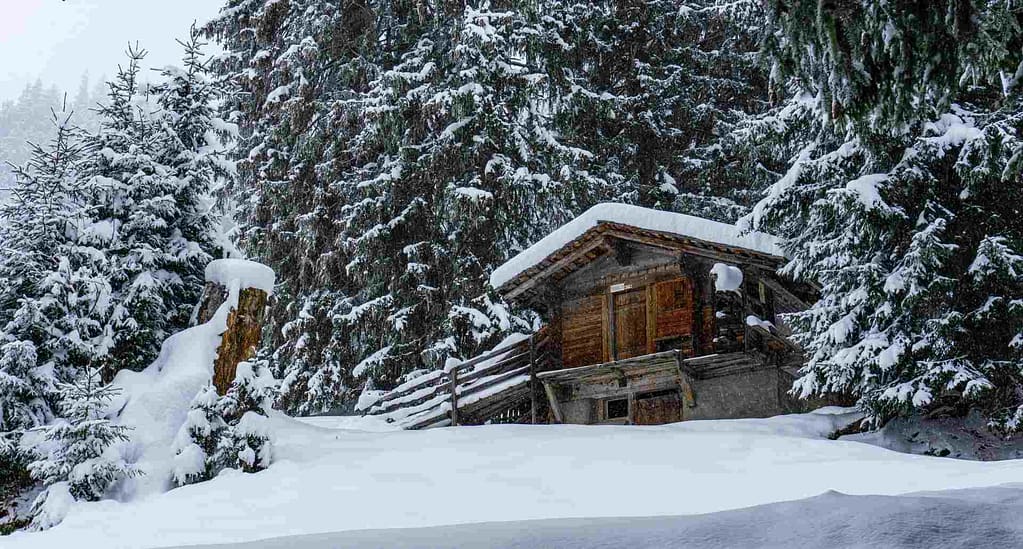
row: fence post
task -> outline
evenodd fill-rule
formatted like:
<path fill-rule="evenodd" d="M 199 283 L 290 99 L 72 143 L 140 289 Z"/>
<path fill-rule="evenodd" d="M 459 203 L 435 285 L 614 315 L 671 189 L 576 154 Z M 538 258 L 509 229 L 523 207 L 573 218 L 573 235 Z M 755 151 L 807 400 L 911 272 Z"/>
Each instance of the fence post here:
<path fill-rule="evenodd" d="M 458 426 L 459 422 L 458 409 L 458 397 L 457 393 L 458 381 L 458 373 L 459 367 L 452 368 L 450 374 L 450 401 L 451 407 L 450 414 L 450 418 L 452 426 Z"/>
<path fill-rule="evenodd" d="M 536 369 L 536 356 L 535 333 L 530 335 L 529 341 L 530 387 L 531 413 L 531 424 L 537 424 L 538 420 L 537 384 Z"/>

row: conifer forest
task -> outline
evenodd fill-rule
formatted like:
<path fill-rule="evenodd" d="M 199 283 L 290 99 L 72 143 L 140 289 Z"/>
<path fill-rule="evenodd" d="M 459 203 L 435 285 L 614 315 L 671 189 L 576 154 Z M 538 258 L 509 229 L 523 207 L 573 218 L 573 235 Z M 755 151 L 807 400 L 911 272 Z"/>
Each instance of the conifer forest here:
<path fill-rule="evenodd" d="M 212 6 L 163 38 L 136 34 L 125 6 L 121 55 L 104 59 L 107 77 L 84 77 L 70 91 L 33 76 L 0 102 L 0 536 L 3 547 L 170 547 L 222 543 L 246 547 L 684 547 L 830 547 L 1022 547 L 1023 473 L 1023 1 L 993 0 L 209 0 Z M 149 50 L 158 39 L 178 53 L 175 64 L 154 66 Z M 0 58 L 13 62 L 19 53 L 0 36 Z M 767 378 L 774 408 L 758 407 Z M 695 504 L 689 486 L 719 498 Z M 45 6 L 47 14 L 75 8 L 70 0 Z M 520 531 L 485 524 L 523 520 Z M 616 500 L 600 508 L 599 484 Z"/>

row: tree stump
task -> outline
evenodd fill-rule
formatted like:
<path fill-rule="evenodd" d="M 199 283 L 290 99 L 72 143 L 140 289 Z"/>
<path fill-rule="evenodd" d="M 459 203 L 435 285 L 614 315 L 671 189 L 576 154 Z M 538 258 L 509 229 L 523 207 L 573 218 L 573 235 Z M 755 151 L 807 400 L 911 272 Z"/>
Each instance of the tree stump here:
<path fill-rule="evenodd" d="M 238 364 L 254 357 L 260 342 L 268 295 L 265 289 L 243 286 L 239 290 L 237 307 L 232 307 L 227 318 L 227 326 L 221 337 L 221 341 L 214 364 L 213 383 L 219 395 L 224 395 L 234 380 Z M 197 319 L 200 324 L 210 321 L 229 296 L 229 289 L 219 281 L 208 280 L 204 290 L 203 299 L 198 312 Z"/>

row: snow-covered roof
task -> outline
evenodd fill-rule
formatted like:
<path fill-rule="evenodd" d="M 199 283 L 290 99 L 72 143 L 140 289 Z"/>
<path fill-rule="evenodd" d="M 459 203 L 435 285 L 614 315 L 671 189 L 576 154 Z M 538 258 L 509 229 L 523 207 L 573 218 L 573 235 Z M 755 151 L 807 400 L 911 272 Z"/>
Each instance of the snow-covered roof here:
<path fill-rule="evenodd" d="M 735 247 L 776 257 L 784 257 L 780 239 L 770 234 L 752 231 L 744 232 L 734 225 L 688 215 L 617 203 L 602 203 L 591 208 L 573 220 L 518 254 L 495 270 L 490 277 L 491 286 L 499 288 L 581 236 L 589 230 L 603 223 L 627 225 L 646 230 L 668 233 L 711 243 Z"/>

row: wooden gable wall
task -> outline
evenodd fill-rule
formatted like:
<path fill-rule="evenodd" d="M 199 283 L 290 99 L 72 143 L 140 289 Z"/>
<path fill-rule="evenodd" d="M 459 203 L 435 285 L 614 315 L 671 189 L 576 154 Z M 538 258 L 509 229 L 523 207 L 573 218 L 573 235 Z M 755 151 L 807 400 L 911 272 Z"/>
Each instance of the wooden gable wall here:
<path fill-rule="evenodd" d="M 716 260 L 634 243 L 615 243 L 615 253 L 605 255 L 565 277 L 550 296 L 552 304 L 548 311 L 555 340 L 554 353 L 558 367 L 569 368 L 613 361 L 677 348 L 690 356 L 746 350 L 748 346 L 745 316 L 751 309 L 766 320 L 773 321 L 773 289 L 765 282 L 768 272 L 757 266 L 733 262 L 744 271 L 743 292 L 716 292 L 710 270 Z"/>

